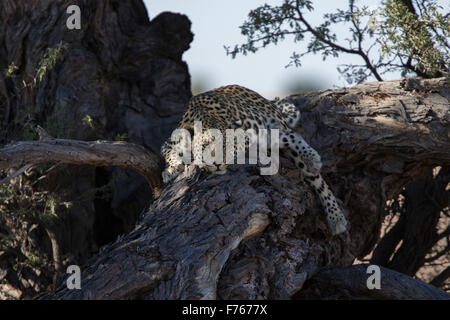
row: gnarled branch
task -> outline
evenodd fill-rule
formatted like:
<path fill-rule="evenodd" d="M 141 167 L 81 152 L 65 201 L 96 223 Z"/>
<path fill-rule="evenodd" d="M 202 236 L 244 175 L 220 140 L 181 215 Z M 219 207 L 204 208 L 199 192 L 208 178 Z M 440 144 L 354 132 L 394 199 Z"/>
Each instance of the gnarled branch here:
<path fill-rule="evenodd" d="M 384 300 L 388 299 L 393 300 L 450 300 L 450 294 L 433 286 L 411 277 L 387 268 L 381 267 L 379 275 L 380 281 L 380 286 L 369 289 L 367 283 L 370 276 L 375 275 L 373 271 L 367 272 L 369 264 L 359 264 L 346 267 L 340 267 L 326 270 L 322 270 L 309 280 L 305 284 L 302 291 L 297 294 L 295 298 L 300 299 L 354 299 L 358 300 L 373 299 Z"/>
<path fill-rule="evenodd" d="M 279 174 L 272 176 L 260 176 L 258 171 L 249 166 L 230 167 L 228 173 L 222 176 L 206 174 L 192 167 L 163 190 L 160 197 L 152 205 L 134 231 L 108 246 L 90 263 L 83 276 L 85 280 L 83 288 L 75 292 L 62 288 L 45 297 L 49 299 L 103 299 L 136 298 L 156 299 L 219 298 L 226 299 L 289 298 L 301 290 L 304 283 L 323 268 L 352 264 L 354 258 L 372 247 L 382 223 L 384 202 L 406 183 L 417 177 L 429 166 L 450 164 L 449 115 L 448 91 L 444 79 L 414 80 L 366 84 L 347 89 L 311 93 L 291 99 L 301 107 L 303 120 L 299 129 L 305 137 L 321 154 L 324 161 L 324 175 L 345 204 L 351 224 L 350 232 L 333 238 L 327 228 L 321 206 L 312 191 L 302 183 L 298 170 L 285 161 Z M 407 295 L 400 291 L 396 295 L 392 293 L 406 281 L 410 287 L 426 288 L 409 277 L 381 284 L 392 289 L 382 297 L 401 298 L 419 298 L 424 295 Z M 360 278 L 355 290 L 366 285 L 367 275 Z"/>
<path fill-rule="evenodd" d="M 120 141 L 115 142 L 105 141 L 93 141 L 89 142 L 76 140 L 45 138 L 39 141 L 24 141 L 15 143 L 7 146 L 0 149 L 0 169 L 4 169 L 32 164 L 51 162 L 57 162 L 78 165 L 111 166 L 118 166 L 131 169 L 139 173 L 146 178 L 155 195 L 159 194 L 162 183 L 161 178 L 162 162 L 159 156 L 151 152 L 142 146 L 132 143 Z"/>

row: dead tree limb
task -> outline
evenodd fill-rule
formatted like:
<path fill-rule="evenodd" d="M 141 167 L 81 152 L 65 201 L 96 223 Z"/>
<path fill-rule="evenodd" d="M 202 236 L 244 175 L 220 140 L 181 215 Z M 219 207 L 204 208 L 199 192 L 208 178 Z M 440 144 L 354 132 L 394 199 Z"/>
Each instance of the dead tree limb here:
<path fill-rule="evenodd" d="M 161 177 L 162 161 L 160 157 L 141 146 L 136 144 L 120 141 L 115 142 L 103 141 L 94 141 L 90 142 L 64 139 L 44 138 L 43 140 L 37 141 L 26 141 L 18 142 L 0 149 L 0 170 L 32 164 L 51 162 L 57 162 L 78 165 L 109 166 L 118 166 L 131 169 L 139 173 L 145 177 L 155 194 L 159 193 L 161 185 Z"/>
<path fill-rule="evenodd" d="M 107 246 L 84 268 L 82 289 L 69 291 L 62 284 L 58 290 L 44 297 L 48 299 L 212 299 L 216 298 L 235 299 L 290 298 L 301 289 L 305 281 L 322 269 L 350 265 L 355 257 L 371 249 L 378 235 L 386 199 L 393 196 L 408 182 L 419 176 L 429 167 L 450 164 L 449 113 L 449 88 L 445 79 L 407 80 L 365 84 L 351 88 L 317 92 L 291 98 L 302 110 L 302 123 L 299 129 L 305 137 L 322 155 L 325 176 L 343 201 L 351 223 L 350 232 L 333 238 L 328 231 L 321 207 L 311 190 L 303 184 L 297 170 L 288 163 L 283 164 L 280 174 L 272 176 L 261 176 L 254 166 L 233 166 L 225 176 L 209 175 L 192 167 L 162 191 L 161 195 L 151 206 L 135 230 Z M 393 281 L 394 287 L 403 283 Z"/>
<path fill-rule="evenodd" d="M 450 180 L 450 167 L 445 167 L 440 169 L 436 175 L 429 171 L 426 176 L 417 179 L 413 184 L 408 185 L 402 193 L 403 197 L 402 204 L 396 211 L 399 215 L 399 220 L 391 230 L 382 238 L 373 252 L 370 263 L 384 266 L 398 271 L 413 277 L 419 269 L 426 262 L 426 258 L 433 247 L 440 239 L 438 232 L 438 223 L 440 219 L 441 212 L 450 204 L 450 190 L 445 190 Z M 448 248 L 444 248 L 442 255 L 449 254 Z"/>
<path fill-rule="evenodd" d="M 122 1 L 97 0 L 52 1 L 0 0 L 0 146 L 29 139 L 29 127 L 39 123 L 56 137 L 84 141 L 113 140 L 120 136 L 155 153 L 159 152 L 161 144 L 177 124 L 191 95 L 191 82 L 187 64 L 182 59 L 192 40 L 191 23 L 186 15 L 167 12 L 155 16 L 151 3 L 148 9 L 142 0 Z M 13 190 L 14 195 L 44 193 L 50 197 L 58 199 L 69 206 L 57 208 L 56 215 L 61 220 L 56 229 L 62 258 L 63 270 L 67 263 L 82 265 L 100 247 L 114 240 L 118 234 L 128 233 L 133 227 L 139 214 L 153 197 L 145 179 L 131 170 L 118 167 L 70 166 L 56 164 L 55 169 L 42 173 L 43 165 L 37 165 L 9 187 L 1 185 L 1 191 Z M 14 237 L 13 247 L 0 245 L 0 299 L 10 296 L 19 299 L 30 299 L 51 286 L 53 269 L 45 260 L 37 266 L 27 258 L 28 252 L 52 259 L 51 241 L 41 220 L 36 221 L 38 227 L 29 232 L 29 225 L 21 220 L 17 222 L 17 210 L 21 209 L 34 214 L 18 197 L 8 203 L 0 191 L 0 237 L 6 234 Z M 66 48 L 58 56 L 55 66 L 47 69 L 43 78 L 25 89 L 24 84 L 36 77 L 37 71 L 44 61 L 49 49 L 62 45 Z M 70 5 L 80 6 L 82 29 L 68 30 L 66 22 L 70 15 L 66 11 Z M 18 261 L 25 264 L 31 272 L 15 267 Z M 11 66 L 15 73 L 5 76 L 4 70 Z M 3 249 L 14 254 L 2 254 Z"/>
<path fill-rule="evenodd" d="M 314 277 L 306 282 L 304 287 L 295 298 L 300 299 L 344 299 L 348 300 L 352 299 L 361 300 L 369 299 L 386 300 L 450 300 L 450 294 L 433 286 L 411 277 L 387 268 L 380 267 L 380 287 L 369 289 L 367 285 L 367 280 L 371 273 L 367 274 L 368 264 L 359 264 L 346 267 L 339 267 L 318 272 Z"/>
<path fill-rule="evenodd" d="M 205 299 L 228 298 L 288 298 L 299 289 L 310 274 L 315 274 L 320 263 L 331 264 L 345 260 L 347 264 L 353 260 L 346 248 L 349 240 L 347 235 L 332 237 L 328 231 L 324 217 L 308 209 L 314 201 L 312 194 L 302 185 L 285 176 L 260 176 L 255 167 L 239 166 L 229 169 L 229 173 L 222 176 L 208 174 L 191 166 L 188 171 L 173 184 L 165 188 L 135 230 L 107 246 L 90 263 L 83 276 L 82 290 L 67 290 L 63 288 L 45 298 L 56 299 Z"/>
<path fill-rule="evenodd" d="M 405 185 L 422 176 L 436 166 L 450 166 L 450 88 L 448 79 L 444 78 L 428 79 L 412 78 L 403 80 L 368 83 L 350 88 L 311 93 L 292 97 L 292 101 L 302 109 L 302 118 L 299 130 L 305 138 L 321 155 L 324 162 L 324 169 L 338 197 L 344 201 L 350 213 L 353 252 L 359 259 L 369 253 L 379 238 L 379 230 L 384 216 L 386 200 L 391 199 L 399 193 Z"/>
<path fill-rule="evenodd" d="M 446 279 L 450 277 L 450 266 L 447 267 L 447 268 L 434 278 L 431 282 L 431 284 L 438 287 L 442 285 Z"/>

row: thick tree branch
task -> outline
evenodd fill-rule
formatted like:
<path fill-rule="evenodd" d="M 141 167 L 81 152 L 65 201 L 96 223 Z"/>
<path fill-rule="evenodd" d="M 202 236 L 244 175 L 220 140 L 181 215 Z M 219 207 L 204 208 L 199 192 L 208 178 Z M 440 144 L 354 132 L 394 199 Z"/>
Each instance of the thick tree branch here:
<path fill-rule="evenodd" d="M 29 122 L 43 124 L 61 137 L 84 141 L 93 141 L 126 135 L 127 140 L 156 153 L 164 139 L 169 136 L 179 120 L 191 95 L 191 83 L 187 65 L 181 58 L 192 42 L 191 21 L 184 15 L 167 12 L 155 16 L 151 6 L 148 12 L 142 0 L 120 1 L 105 0 L 54 1 L 0 0 L 0 148 L 15 141 L 25 140 Z M 139 214 L 152 198 L 152 193 L 145 180 L 134 171 L 115 167 L 73 166 L 58 165 L 61 159 L 50 159 L 55 154 L 50 154 L 49 161 L 59 161 L 39 176 L 40 170 L 26 171 L 27 175 L 15 180 L 11 186 L 0 185 L 0 233 L 8 236 L 8 242 L 1 241 L 0 252 L 0 298 L 30 299 L 50 287 L 54 270 L 49 261 L 55 256 L 44 223 L 48 217 L 59 221 L 54 230 L 58 240 L 63 273 L 67 264 L 82 264 L 100 247 L 132 229 Z M 56 48 L 61 43 L 69 49 L 58 56 L 58 61 L 32 89 L 29 85 L 42 63 L 48 62 L 47 49 Z M 80 6 L 82 14 L 82 29 L 71 32 L 66 28 L 67 7 L 72 4 Z M 111 152 L 99 156 L 110 157 L 107 164 L 120 165 L 129 160 L 124 148 L 116 145 L 110 148 Z M 139 166 L 150 181 L 153 158 L 145 156 L 130 167 Z M 55 200 L 55 216 L 42 216 L 42 207 L 47 203 L 35 202 L 46 199 Z M 5 77 L 4 72 L 9 65 L 12 77 Z M 93 165 L 107 165 L 101 161 L 93 161 Z M 77 160 L 66 156 L 67 164 Z M 155 180 L 159 180 L 159 170 L 155 170 Z M 93 120 L 88 127 L 83 119 Z M 82 143 L 85 152 L 92 151 Z M 15 166 L 8 173 L 19 168 Z"/>
<path fill-rule="evenodd" d="M 369 289 L 367 285 L 367 280 L 374 272 L 367 273 L 368 264 L 359 264 L 346 267 L 340 267 L 321 271 L 305 283 L 304 287 L 295 298 L 300 299 L 373 299 L 382 300 L 386 299 L 397 300 L 450 300 L 450 294 L 435 287 L 421 281 L 384 267 L 380 267 L 380 288 Z"/>
<path fill-rule="evenodd" d="M 450 168 L 444 167 L 439 169 L 439 173 L 435 175 L 430 170 L 427 175 L 418 179 L 409 185 L 402 191 L 403 201 L 399 211 L 392 207 L 392 211 L 399 213 L 400 215 L 399 219 L 395 226 L 384 236 L 378 244 L 372 255 L 371 263 L 381 265 L 409 275 L 413 276 L 417 271 L 427 260 L 425 258 L 432 248 L 440 238 L 436 233 L 441 211 L 450 204 L 450 191 L 445 191 L 450 175 Z M 400 242 L 401 246 L 397 247 Z M 438 255 L 433 258 L 438 258 Z"/>
<path fill-rule="evenodd" d="M 0 170 L 32 164 L 51 162 L 57 162 L 78 165 L 109 166 L 118 166 L 134 170 L 145 177 L 155 194 L 158 194 L 161 186 L 161 177 L 162 163 L 160 157 L 141 146 L 136 144 L 125 142 L 119 142 L 97 141 L 89 142 L 74 140 L 48 138 L 38 141 L 28 141 L 18 142 L 0 149 Z"/>
<path fill-rule="evenodd" d="M 302 109 L 301 133 L 320 153 L 324 162 L 324 175 L 344 204 L 351 224 L 350 232 L 334 237 L 329 233 L 320 204 L 312 191 L 304 185 L 298 171 L 289 161 L 284 161 L 279 174 L 272 176 L 261 176 L 254 166 L 231 166 L 226 175 L 211 175 L 191 166 L 187 171 L 164 189 L 159 197 L 151 206 L 135 230 L 107 246 L 84 267 L 82 290 L 67 290 L 63 283 L 57 291 L 46 296 L 47 299 L 188 299 L 229 299 L 288 298 L 302 291 L 303 283 L 322 269 L 351 264 L 355 256 L 360 256 L 373 247 L 381 225 L 386 199 L 393 196 L 408 182 L 416 178 L 431 166 L 450 164 L 449 117 L 448 90 L 444 79 L 413 80 L 370 83 L 347 89 L 332 90 L 291 97 Z M 403 298 L 437 297 L 435 290 L 406 278 L 398 279 L 396 275 L 381 284 L 390 290 L 383 293 L 382 297 Z M 422 293 L 406 295 L 400 288 L 405 282 L 409 288 L 416 286 Z M 363 278 L 361 271 L 356 289 L 366 287 L 367 274 Z"/>
<path fill-rule="evenodd" d="M 401 191 L 403 187 L 436 166 L 450 166 L 450 102 L 450 93 L 448 80 L 444 78 L 428 79 L 412 78 L 398 81 L 391 81 L 367 83 L 350 88 L 311 93 L 292 97 L 294 102 L 300 106 L 302 113 L 302 119 L 299 131 L 322 156 L 325 171 L 332 172 L 334 177 L 334 188 L 339 198 L 344 200 L 353 212 L 350 217 L 351 223 L 365 230 L 366 238 L 355 240 L 355 253 L 360 259 L 370 252 L 377 241 L 387 199 L 392 199 Z"/>
<path fill-rule="evenodd" d="M 449 266 L 444 270 L 431 281 L 430 283 L 435 286 L 438 287 L 442 286 L 446 279 L 450 278 L 450 266 Z"/>

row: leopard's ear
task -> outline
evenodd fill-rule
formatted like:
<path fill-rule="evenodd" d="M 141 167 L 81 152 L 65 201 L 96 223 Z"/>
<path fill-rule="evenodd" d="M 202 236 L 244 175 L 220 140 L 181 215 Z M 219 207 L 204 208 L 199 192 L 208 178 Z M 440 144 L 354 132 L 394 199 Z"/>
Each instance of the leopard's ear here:
<path fill-rule="evenodd" d="M 286 123 L 291 129 L 295 128 L 299 121 L 300 121 L 301 113 L 294 104 L 288 101 L 284 100 L 279 100 L 274 102 L 275 106 L 281 111 L 283 117 L 286 122 Z"/>

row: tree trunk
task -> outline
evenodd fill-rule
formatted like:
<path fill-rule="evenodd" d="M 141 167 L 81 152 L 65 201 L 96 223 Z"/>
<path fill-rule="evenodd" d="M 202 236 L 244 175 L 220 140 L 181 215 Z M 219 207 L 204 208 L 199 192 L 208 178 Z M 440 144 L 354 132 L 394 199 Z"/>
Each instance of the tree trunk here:
<path fill-rule="evenodd" d="M 35 164 L 49 162 L 55 162 L 80 165 L 107 166 L 117 166 L 134 170 L 145 178 L 156 195 L 159 194 L 160 188 L 162 184 L 161 178 L 162 164 L 162 159 L 157 155 L 149 151 L 140 145 L 124 142 L 109 142 L 105 141 L 87 142 L 74 140 L 60 139 L 56 139 L 48 136 L 38 141 L 29 141 L 21 142 L 6 146 L 0 152 L 0 169 L 7 169 L 13 167 L 25 165 L 25 168 L 29 168 L 30 163 Z"/>
<path fill-rule="evenodd" d="M 327 299 L 364 300 L 368 299 L 387 300 L 399 299 L 397 300 L 450 300 L 450 294 L 447 293 L 421 281 L 392 270 L 380 266 L 380 280 L 378 288 L 368 285 L 372 288 L 368 290 L 367 280 L 371 273 L 367 271 L 370 265 L 364 264 L 359 264 L 346 267 L 339 267 L 328 270 L 323 270 L 316 274 L 295 297 L 297 299 Z"/>
<path fill-rule="evenodd" d="M 344 203 L 351 225 L 350 232 L 333 238 L 327 228 L 322 208 L 312 191 L 303 184 L 299 173 L 288 161 L 284 161 L 280 174 L 272 176 L 260 176 L 254 166 L 234 166 L 223 176 L 208 174 L 192 166 L 172 184 L 168 185 L 146 213 L 134 231 L 103 248 L 102 252 L 89 262 L 83 273 L 83 285 L 81 290 L 68 290 L 62 285 L 59 290 L 44 297 L 50 299 L 126 299 L 133 298 L 156 299 L 278 299 L 291 297 L 301 289 L 305 281 L 324 268 L 351 265 L 354 259 L 369 251 L 377 238 L 384 213 L 384 203 L 399 192 L 403 186 L 435 165 L 450 165 L 449 112 L 449 90 L 445 79 L 412 79 L 406 80 L 364 84 L 352 88 L 312 93 L 291 97 L 302 109 L 301 133 L 321 153 L 324 164 L 324 175 Z M 402 283 L 415 284 L 413 280 L 387 281 L 388 285 L 400 290 L 397 294 L 385 293 L 385 297 L 420 298 L 435 296 L 449 298 L 446 293 L 430 286 L 424 286 L 434 294 L 407 295 L 409 285 L 402 288 Z M 360 282 L 358 292 L 366 285 Z M 389 276 L 394 271 L 385 271 Z"/>
<path fill-rule="evenodd" d="M 224 176 L 210 175 L 192 166 L 173 183 L 165 187 L 159 196 L 141 216 L 135 228 L 130 231 L 136 220 L 130 217 L 130 204 L 139 203 L 141 208 L 153 199 L 144 177 L 115 168 L 99 169 L 90 166 L 83 166 L 56 173 L 43 189 L 72 196 L 64 201 L 72 203 L 68 228 L 57 233 L 62 237 L 58 256 L 73 253 L 83 270 L 81 290 L 68 290 L 63 280 L 57 290 L 43 297 L 49 299 L 127 299 L 134 298 L 157 299 L 237 299 L 290 298 L 300 291 L 305 282 L 323 269 L 351 265 L 356 257 L 362 257 L 371 251 L 378 238 L 386 201 L 397 195 L 406 184 L 438 165 L 450 166 L 449 111 L 449 84 L 443 79 L 416 79 L 364 84 L 353 88 L 316 92 L 290 97 L 303 113 L 298 131 L 322 155 L 324 176 L 347 212 L 351 227 L 348 233 L 333 237 L 328 230 L 322 207 L 314 193 L 303 183 L 299 171 L 288 161 L 284 161 L 279 175 L 262 177 L 254 166 L 233 166 Z M 113 140 L 125 132 L 130 142 L 140 145 L 155 153 L 177 123 L 190 96 L 190 82 L 186 64 L 180 58 L 192 40 L 189 21 L 185 16 L 165 13 L 149 22 L 142 1 L 77 0 L 70 3 L 80 5 L 82 14 L 82 29 L 69 31 L 66 26 L 66 3 L 51 0 L 33 1 L 5 0 L 0 3 L 0 69 L 5 70 L 13 62 L 17 69 L 12 77 L 0 77 L 0 90 L 5 91 L 0 102 L 0 119 L 4 124 L 0 143 L 12 144 L 0 150 L 0 159 L 7 159 L 16 146 L 33 148 L 43 142 L 13 143 L 25 139 L 29 125 L 40 124 L 55 138 L 70 144 L 70 140 Z M 48 47 L 54 47 L 61 42 L 69 46 L 63 57 L 36 87 L 31 85 L 40 59 Z M 116 181 L 111 202 L 96 200 L 83 202 L 77 200 L 84 190 L 104 186 L 109 181 Z M 7 279 L 13 268 L 3 268 L 4 257 L 15 257 L 12 251 L 0 252 L 0 280 Z M 60 158 L 47 153 L 45 159 L 74 163 L 69 150 L 59 149 Z M 100 155 L 86 146 L 96 146 L 100 143 L 76 141 L 87 157 L 95 157 Z M 127 162 L 112 160 L 109 153 L 100 153 L 101 161 L 92 164 L 111 164 L 127 166 Z M 120 231 L 125 234 L 106 246 L 86 263 L 84 259 L 101 245 L 115 238 Z M 104 236 L 97 241 L 94 225 L 101 223 Z M 121 152 L 111 143 L 106 143 L 110 152 Z M 119 228 L 111 217 L 125 221 Z M 130 166 L 143 175 L 149 171 Z M 16 159 L 19 165 L 29 165 L 21 159 Z M 150 171 L 158 166 L 151 162 Z"/>
<path fill-rule="evenodd" d="M 358 239 L 359 247 L 355 247 L 355 253 L 358 258 L 364 257 L 373 247 L 378 238 L 380 225 L 386 201 L 397 195 L 406 184 L 423 175 L 436 165 L 449 165 L 449 83 L 445 78 L 427 80 L 417 78 L 377 83 L 368 83 L 348 89 L 328 91 L 318 95 L 314 93 L 304 96 L 297 96 L 295 102 L 303 106 L 301 127 L 300 131 L 324 159 L 325 171 L 334 172 L 332 177 L 337 195 L 355 209 L 352 224 L 365 229 L 367 235 L 371 234 L 368 239 Z"/>
<path fill-rule="evenodd" d="M 402 206 L 397 206 L 400 215 L 399 220 L 391 230 L 383 237 L 372 254 L 371 263 L 385 266 L 411 276 L 414 276 L 420 267 L 424 265 L 427 255 L 442 235 L 437 233 L 437 228 L 441 213 L 450 203 L 450 189 L 446 188 L 450 180 L 450 167 L 443 167 L 434 175 L 430 170 L 425 177 L 417 179 L 414 183 L 408 185 L 402 193 L 403 199 Z"/>
<path fill-rule="evenodd" d="M 0 5 L 0 146 L 37 138 L 33 128 L 40 124 L 53 138 L 85 141 L 106 140 L 110 141 L 125 140 L 157 154 L 164 139 L 168 137 L 180 118 L 191 95 L 188 68 L 182 57 L 193 38 L 188 18 L 182 14 L 163 13 L 150 21 L 143 1 L 87 0 L 62 1 L 46 0 L 33 1 L 23 0 L 1 0 Z M 55 212 L 59 220 L 58 241 L 63 264 L 82 264 L 103 245 L 112 241 L 120 234 L 129 232 L 134 226 L 139 214 L 152 200 L 152 193 L 145 178 L 131 170 L 115 166 L 97 167 L 87 165 L 75 166 L 58 165 L 53 166 L 37 165 L 31 169 L 24 167 L 27 174 L 10 180 L 11 185 L 0 185 L 0 190 L 11 186 L 15 191 L 14 200 L 19 199 L 18 194 L 45 193 L 71 206 Z M 24 255 L 2 254 L 4 249 L 8 252 L 39 253 L 42 261 L 52 257 L 51 240 L 45 230 L 45 222 L 30 230 L 35 223 L 17 222 L 17 212 L 29 208 L 21 203 L 14 205 L 0 191 L 0 224 L 2 228 L 0 239 L 12 237 L 16 245 L 12 248 L 5 248 L 0 240 L 0 300 L 10 292 L 16 297 L 31 298 L 51 285 L 54 270 L 35 265 L 30 266 L 32 276 L 24 275 L 17 263 L 30 264 Z M 56 48 L 60 43 L 66 46 L 53 68 L 47 71 L 42 79 L 34 82 L 38 68 L 48 48 Z M 81 29 L 68 30 L 66 23 L 71 14 L 66 13 L 69 5 L 79 5 L 81 12 Z M 4 296 L 3 282 L 14 283 L 14 291 L 7 288 Z M 36 211 L 28 210 L 24 216 L 25 220 Z M 13 71 L 9 77 L 4 73 L 10 66 Z M 0 181 L 9 174 L 1 174 Z M 98 190 L 108 190 L 101 194 Z"/>

